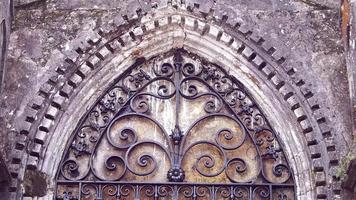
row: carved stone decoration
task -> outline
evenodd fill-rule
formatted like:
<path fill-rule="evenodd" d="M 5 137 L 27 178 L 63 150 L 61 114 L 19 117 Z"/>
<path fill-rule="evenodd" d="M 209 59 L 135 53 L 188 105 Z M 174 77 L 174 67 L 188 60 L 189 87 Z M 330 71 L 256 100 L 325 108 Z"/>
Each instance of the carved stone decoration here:
<path fill-rule="evenodd" d="M 178 49 L 139 64 L 129 67 L 97 101 L 84 117 L 73 134 L 73 138 L 64 155 L 57 178 L 56 199 L 65 199 L 182 199 L 268 199 L 272 198 L 287 199 L 295 199 L 293 176 L 278 139 L 268 121 L 240 82 L 225 71 L 223 67 L 203 60 L 182 50 Z"/>

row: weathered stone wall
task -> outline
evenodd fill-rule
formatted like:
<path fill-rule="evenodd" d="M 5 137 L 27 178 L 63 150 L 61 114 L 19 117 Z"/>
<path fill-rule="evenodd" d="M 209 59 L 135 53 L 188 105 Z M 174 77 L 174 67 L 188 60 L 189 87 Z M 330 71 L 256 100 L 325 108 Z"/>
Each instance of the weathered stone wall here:
<path fill-rule="evenodd" d="M 4 65 L 5 63 L 6 51 L 9 41 L 10 32 L 11 22 L 13 15 L 13 5 L 12 0 L 5 0 L 0 3 L 0 85 L 2 88 L 4 69 L 5 69 Z"/>
<path fill-rule="evenodd" d="M 13 13 L 13 8 L 12 10 L 13 5 L 11 0 L 4 0 L 0 2 L 0 95 L 3 87 L 4 76 L 6 67 L 5 62 L 7 51 L 6 51 L 8 46 L 10 33 L 11 21 Z M 7 170 L 7 166 L 5 161 L 6 153 L 4 152 L 9 152 L 7 140 L 4 134 L 0 142 L 0 196 L 4 196 L 2 192 L 6 192 L 8 183 L 10 181 L 10 177 Z M 1 121 L 0 123 L 2 123 L 2 119 Z"/>
<path fill-rule="evenodd" d="M 220 18 L 227 23 L 236 25 L 243 24 L 241 30 L 252 30 L 259 35 L 272 46 L 281 54 L 286 55 L 286 64 L 295 68 L 296 75 L 291 78 L 295 81 L 303 79 L 301 90 L 304 96 L 306 105 L 311 101 L 319 107 L 314 114 L 323 136 L 311 136 L 317 141 L 323 142 L 323 137 L 327 138 L 331 135 L 338 144 L 328 146 L 329 151 L 337 147 L 332 164 L 336 170 L 342 155 L 346 155 L 350 151 L 352 144 L 352 135 L 349 91 L 346 66 L 346 54 L 341 37 L 340 10 L 341 2 L 330 0 L 319 1 L 299 0 L 286 0 L 282 1 L 266 0 L 254 0 L 248 1 L 242 0 L 198 1 L 186 1 L 186 5 L 197 6 L 196 10 L 208 12 L 211 8 L 216 11 L 208 13 L 208 18 Z M 63 0 L 55 1 L 47 0 L 28 4 L 20 1 L 14 20 L 13 31 L 10 38 L 9 55 L 6 62 L 8 67 L 1 104 L 1 119 L 0 138 L 9 138 L 1 143 L 7 148 L 7 154 L 10 155 L 10 149 L 17 147 L 23 151 L 29 151 L 27 133 L 20 131 L 26 130 L 27 122 L 31 123 L 38 120 L 36 116 L 41 106 L 41 99 L 46 98 L 51 95 L 51 84 L 56 83 L 56 74 L 60 65 L 66 58 L 70 58 L 77 54 L 88 45 L 87 40 L 92 35 L 93 31 L 112 29 L 122 24 L 125 19 L 131 19 L 135 14 L 142 15 L 147 8 L 145 1 L 103 1 Z M 8 155 L 7 162 L 11 165 L 12 175 L 16 177 L 22 162 Z M 316 177 L 322 179 L 318 184 L 325 185 L 327 181 L 321 177 Z M 164 5 L 165 1 L 157 2 L 156 7 Z M 311 154 L 318 155 L 318 150 L 314 150 Z M 14 191 L 21 181 L 12 187 Z M 335 151 L 330 151 L 330 158 Z M 324 194 L 319 197 L 324 198 Z"/>
<path fill-rule="evenodd" d="M 346 173 L 344 179 L 343 186 L 345 189 L 344 191 L 345 195 L 345 199 L 356 199 L 356 81 L 356 47 L 356 0 L 351 0 L 346 2 L 349 5 L 343 7 L 343 11 L 349 16 L 349 22 L 346 28 L 345 40 L 347 49 L 347 59 L 348 75 L 351 104 L 351 112 L 353 123 L 353 127 L 352 132 L 354 141 L 351 152 L 348 156 L 345 157 L 344 162 L 344 166 Z"/>

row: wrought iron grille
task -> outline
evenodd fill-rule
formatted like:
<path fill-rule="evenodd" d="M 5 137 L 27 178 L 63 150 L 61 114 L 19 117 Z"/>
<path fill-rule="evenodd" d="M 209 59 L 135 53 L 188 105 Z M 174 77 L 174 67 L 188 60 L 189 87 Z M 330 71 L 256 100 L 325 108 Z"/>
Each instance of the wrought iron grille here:
<path fill-rule="evenodd" d="M 127 69 L 86 114 L 77 127 L 64 155 L 57 175 L 56 198 L 65 200 L 72 199 L 227 199 L 294 199 L 294 180 L 282 149 L 275 134 L 264 116 L 240 82 L 221 67 L 179 49 L 149 60 L 138 59 L 136 63 Z"/>

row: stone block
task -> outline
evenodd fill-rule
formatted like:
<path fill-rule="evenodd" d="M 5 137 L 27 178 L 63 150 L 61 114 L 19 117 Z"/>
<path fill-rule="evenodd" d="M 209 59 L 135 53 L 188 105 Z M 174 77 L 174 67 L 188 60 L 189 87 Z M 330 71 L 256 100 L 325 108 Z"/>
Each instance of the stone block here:
<path fill-rule="evenodd" d="M 326 184 L 326 177 L 324 172 L 317 172 L 314 174 L 316 185 L 317 186 L 325 186 Z"/>
<path fill-rule="evenodd" d="M 322 123 L 318 124 L 320 131 L 324 138 L 328 138 L 332 136 L 331 130 L 327 123 Z"/>
<path fill-rule="evenodd" d="M 311 145 L 310 144 L 309 149 L 311 156 L 312 159 L 319 158 L 321 157 L 321 149 L 320 144 L 314 144 L 316 145 Z"/>
<path fill-rule="evenodd" d="M 16 164 L 21 163 L 21 159 L 22 161 L 24 151 L 23 150 L 13 149 L 11 153 L 11 157 L 12 157 L 11 163 Z"/>
<path fill-rule="evenodd" d="M 308 133 L 314 130 L 312 129 L 314 128 L 312 128 L 310 123 L 309 120 L 304 120 L 299 122 L 304 134 Z"/>
<path fill-rule="evenodd" d="M 200 13 L 201 12 L 207 14 L 209 13 L 211 8 L 213 7 L 214 3 L 214 1 L 212 0 L 191 0 L 187 1 L 187 6 L 189 9 L 194 10 L 195 7 L 197 7 Z"/>
<path fill-rule="evenodd" d="M 83 78 L 77 74 L 76 73 L 74 74 L 69 78 L 68 82 L 71 86 L 75 87 L 79 86 L 79 85 L 83 80 Z"/>
<path fill-rule="evenodd" d="M 272 46 L 271 42 L 267 40 L 268 41 L 264 41 L 261 46 L 262 46 L 262 47 L 267 53 L 271 54 L 275 52 L 276 51 L 274 47 Z"/>
<path fill-rule="evenodd" d="M 18 174 L 22 166 L 20 163 L 11 163 L 8 168 L 8 170 L 12 178 L 17 178 L 18 176 Z"/>
<path fill-rule="evenodd" d="M 281 64 L 280 65 L 285 72 L 289 75 L 290 75 L 290 76 L 295 74 L 296 73 L 296 69 L 290 64 L 285 62 Z"/>
<path fill-rule="evenodd" d="M 37 170 L 38 161 L 39 163 L 39 158 L 36 156 L 29 156 L 28 158 L 26 167 L 29 169 L 35 170 L 36 168 Z"/>
<path fill-rule="evenodd" d="M 43 83 L 45 84 L 41 84 L 43 85 L 41 86 L 39 91 L 41 91 L 39 92 L 45 95 L 45 96 L 49 96 L 51 91 L 53 87 L 53 86 L 48 83 Z"/>
<path fill-rule="evenodd" d="M 309 87 L 305 85 L 301 85 L 303 86 L 300 86 L 300 90 L 303 95 L 306 99 L 310 98 L 314 95 L 311 91 Z"/>
<path fill-rule="evenodd" d="M 307 140 L 308 145 L 313 145 L 318 143 L 318 140 L 314 131 L 312 131 L 305 134 L 306 142 Z"/>
<path fill-rule="evenodd" d="M 32 124 L 32 123 L 27 121 L 23 121 L 19 126 L 20 134 L 27 135 L 29 134 Z"/>
<path fill-rule="evenodd" d="M 169 22 L 168 23 L 168 18 L 167 17 L 163 17 L 158 20 L 158 25 L 159 27 L 163 27 L 167 26 Z"/>
<path fill-rule="evenodd" d="M 19 182 L 17 178 L 13 178 L 13 180 L 12 178 L 9 186 L 10 198 L 12 199 L 16 199 L 16 195 L 17 195 L 16 191 L 19 183 L 17 182 Z"/>
<path fill-rule="evenodd" d="M 65 83 L 60 91 L 60 92 L 59 94 L 64 97 L 68 98 L 72 93 L 74 88 L 67 83 Z"/>
<path fill-rule="evenodd" d="M 245 46 L 245 47 L 242 52 L 242 54 L 246 59 L 250 59 L 250 57 L 254 54 L 256 53 L 249 47 Z"/>
<path fill-rule="evenodd" d="M 318 109 L 319 110 L 315 110 L 313 113 L 314 118 L 316 119 L 319 124 L 321 123 L 325 123 L 326 121 L 326 117 L 325 119 L 324 112 L 322 110 Z"/>
<path fill-rule="evenodd" d="M 43 96 L 38 95 L 34 96 L 34 97 L 30 103 L 30 107 L 31 107 L 38 110 L 41 109 L 45 100 L 45 98 Z"/>
<path fill-rule="evenodd" d="M 185 19 L 185 26 L 189 29 L 193 30 L 195 26 L 195 20 L 193 18 L 187 17 Z"/>
<path fill-rule="evenodd" d="M 314 96 L 312 97 L 307 99 L 307 101 L 311 109 L 314 111 L 318 109 L 320 109 L 319 102 L 318 98 Z"/>
<path fill-rule="evenodd" d="M 46 139 L 48 133 L 44 131 L 38 130 L 35 135 L 34 141 L 39 144 L 43 144 L 45 143 L 45 139 Z"/>
<path fill-rule="evenodd" d="M 38 157 L 40 156 L 42 148 L 42 144 L 34 143 L 31 145 L 30 154 L 30 155 Z"/>
<path fill-rule="evenodd" d="M 263 42 L 265 40 L 257 34 L 256 33 L 252 33 L 249 37 L 250 40 L 258 44 Z"/>
<path fill-rule="evenodd" d="M 28 135 L 18 134 L 15 136 L 17 140 L 16 139 L 15 149 L 22 150 L 26 147 L 28 137 L 26 136 Z"/>
<path fill-rule="evenodd" d="M 209 30 L 209 34 L 208 35 L 213 38 L 216 39 L 221 31 L 220 29 L 215 26 L 210 26 Z"/>
<path fill-rule="evenodd" d="M 264 64 L 264 60 L 258 55 L 257 55 L 252 59 L 252 63 L 256 64 L 254 65 L 258 67 L 262 65 L 263 62 Z"/>
<path fill-rule="evenodd" d="M 317 199 L 327 199 L 327 195 L 328 191 L 327 187 L 323 186 L 318 186 L 316 187 Z"/>
<path fill-rule="evenodd" d="M 289 85 L 291 84 L 285 83 L 280 89 L 279 87 L 279 91 L 285 100 L 289 99 L 293 94 L 293 88 Z M 291 102 L 292 105 L 291 106 L 295 105 L 297 103 L 296 100 L 297 99 L 291 99 L 290 101 L 294 100 L 295 101 Z M 288 100 L 287 102 L 289 103 Z"/>
<path fill-rule="evenodd" d="M 38 110 L 36 110 L 31 107 L 26 107 L 24 113 L 24 114 L 26 117 L 25 121 L 32 123 L 33 122 L 36 120 L 37 120 L 37 116 Z"/>
<path fill-rule="evenodd" d="M 278 62 L 279 62 L 284 59 L 283 54 L 284 53 L 280 50 L 277 50 L 275 51 L 271 54 L 274 59 Z M 279 64 L 281 64 L 280 62 Z"/>
<path fill-rule="evenodd" d="M 319 172 L 324 171 L 324 161 L 323 159 L 325 158 L 316 158 L 312 160 L 313 170 L 315 172 Z"/>
<path fill-rule="evenodd" d="M 57 67 L 56 71 L 61 74 L 64 74 L 68 71 L 73 67 L 73 63 L 64 62 L 62 63 Z"/>
<path fill-rule="evenodd" d="M 53 121 L 54 120 L 49 119 L 45 117 L 44 117 L 41 122 L 40 127 L 39 125 L 39 130 L 46 131 L 44 132 L 49 132 L 51 125 L 52 127 Z"/>
<path fill-rule="evenodd" d="M 82 77 L 84 77 L 88 76 L 92 69 L 92 68 L 85 63 L 83 65 L 79 66 L 78 70 L 80 73 Z"/>
<path fill-rule="evenodd" d="M 45 116 L 50 119 L 54 120 L 56 117 L 59 111 L 57 107 L 50 105 L 47 109 Z"/>
<path fill-rule="evenodd" d="M 340 156 L 339 156 L 337 151 L 328 151 L 329 161 L 330 165 L 334 166 L 338 166 L 339 164 Z"/>
<path fill-rule="evenodd" d="M 142 36 L 143 35 L 143 31 L 141 27 L 139 26 L 140 27 L 136 27 L 131 31 L 133 32 L 135 36 Z M 105 58 L 108 54 L 109 55 L 110 52 L 104 51 L 106 52 L 100 52 Z"/>
<path fill-rule="evenodd" d="M 239 32 L 244 35 L 246 36 L 252 34 L 251 27 L 249 25 L 245 24 L 241 24 L 238 29 L 238 33 Z"/>
<path fill-rule="evenodd" d="M 225 45 L 230 45 L 230 41 L 232 40 L 232 37 L 228 34 L 224 32 L 223 33 L 220 39 L 220 42 L 221 40 L 224 44 L 225 42 Z"/>
<path fill-rule="evenodd" d="M 66 99 L 66 98 L 60 95 L 59 94 L 58 92 L 54 97 L 51 104 L 52 105 L 59 109 L 61 109 L 63 106 Z"/>
<path fill-rule="evenodd" d="M 269 77 L 274 73 L 274 69 L 271 65 L 267 64 L 266 66 L 261 69 L 262 73 L 268 78 Z"/>
<path fill-rule="evenodd" d="M 74 63 L 78 61 L 80 58 L 80 56 L 78 52 L 74 50 L 70 50 L 70 51 L 66 53 L 67 58 L 66 60 L 71 62 L 69 63 Z"/>
<path fill-rule="evenodd" d="M 272 84 L 274 85 L 277 90 L 279 90 L 285 83 L 279 74 L 275 74 L 271 79 Z"/>
<path fill-rule="evenodd" d="M 239 40 L 235 39 L 231 45 L 231 46 L 235 51 L 239 51 L 239 50 L 243 45 L 243 43 Z"/>
<path fill-rule="evenodd" d="M 308 117 L 305 115 L 304 109 L 301 107 L 298 108 L 294 110 L 293 111 L 299 122 L 304 120 Z"/>
<path fill-rule="evenodd" d="M 93 69 L 97 67 L 100 63 L 101 62 L 100 58 L 94 55 L 93 55 L 89 57 L 87 61 L 88 66 Z"/>

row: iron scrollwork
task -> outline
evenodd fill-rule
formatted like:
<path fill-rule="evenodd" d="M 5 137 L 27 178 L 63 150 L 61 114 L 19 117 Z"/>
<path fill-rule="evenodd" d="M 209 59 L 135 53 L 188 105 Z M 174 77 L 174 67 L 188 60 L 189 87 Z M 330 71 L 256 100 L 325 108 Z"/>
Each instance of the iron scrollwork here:
<path fill-rule="evenodd" d="M 294 199 L 294 179 L 277 137 L 263 114 L 240 82 L 219 66 L 201 59 L 180 49 L 168 53 L 161 57 L 135 64 L 127 69 L 86 114 L 73 135 L 74 136 L 63 158 L 57 178 L 56 199 L 133 199 L 138 198 L 151 199 L 269 199 L 276 196 L 280 199 Z M 171 135 L 166 131 L 171 129 Z"/>

